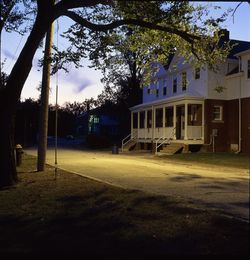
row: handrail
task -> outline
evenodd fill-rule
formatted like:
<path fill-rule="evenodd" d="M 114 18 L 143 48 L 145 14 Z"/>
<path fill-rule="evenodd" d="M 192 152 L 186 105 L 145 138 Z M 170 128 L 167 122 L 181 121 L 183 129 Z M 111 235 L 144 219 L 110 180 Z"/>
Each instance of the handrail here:
<path fill-rule="evenodd" d="M 133 137 L 131 137 L 132 135 L 131 133 L 122 140 L 122 151 L 123 153 L 123 149 L 126 144 L 132 140 L 133 140 L 137 139 L 137 135 L 136 132 L 138 131 L 134 130 L 133 129 Z"/>
<path fill-rule="evenodd" d="M 167 142 L 169 142 L 175 134 L 175 131 L 176 127 L 174 127 L 170 136 L 167 138 L 163 136 L 156 140 L 156 148 L 155 153 L 157 156 L 157 151 L 159 147 Z M 164 140 L 159 144 L 158 146 L 158 142 L 160 142 L 160 140 Z"/>

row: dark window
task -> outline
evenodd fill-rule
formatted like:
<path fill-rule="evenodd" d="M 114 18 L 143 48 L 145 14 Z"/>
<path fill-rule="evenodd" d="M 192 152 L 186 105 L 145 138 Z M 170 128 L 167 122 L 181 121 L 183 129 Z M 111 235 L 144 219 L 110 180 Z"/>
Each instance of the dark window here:
<path fill-rule="evenodd" d="M 159 90 L 160 89 L 156 88 L 156 97 L 160 96 L 159 95 Z"/>
<path fill-rule="evenodd" d="M 173 93 L 176 93 L 177 91 L 177 79 L 176 77 L 173 81 Z"/>
<path fill-rule="evenodd" d="M 138 114 L 139 113 L 135 112 L 133 114 L 133 128 L 136 129 L 138 128 Z"/>
<path fill-rule="evenodd" d="M 187 76 L 186 72 L 183 72 L 182 75 L 182 90 L 185 91 L 187 87 Z"/>
<path fill-rule="evenodd" d="M 152 126 L 152 110 L 148 110 L 147 113 L 147 128 L 151 128 Z"/>
<path fill-rule="evenodd" d="M 167 86 L 163 87 L 163 95 L 166 96 L 167 94 L 167 87 L 165 87 Z"/>
<path fill-rule="evenodd" d="M 200 68 L 195 68 L 195 79 L 200 79 Z"/>
<path fill-rule="evenodd" d="M 150 87 L 148 87 L 147 90 L 147 94 L 150 94 Z"/>
<path fill-rule="evenodd" d="M 145 111 L 141 111 L 140 114 L 140 126 L 138 127 L 142 128 L 145 128 L 144 121 L 145 123 Z"/>
<path fill-rule="evenodd" d="M 156 124 L 156 127 L 163 127 L 163 110 L 162 108 L 158 108 L 157 110 L 156 108 L 156 122 L 155 120 Z"/>
<path fill-rule="evenodd" d="M 165 110 L 165 126 L 168 127 L 172 127 L 173 125 L 173 107 L 167 107 Z"/>

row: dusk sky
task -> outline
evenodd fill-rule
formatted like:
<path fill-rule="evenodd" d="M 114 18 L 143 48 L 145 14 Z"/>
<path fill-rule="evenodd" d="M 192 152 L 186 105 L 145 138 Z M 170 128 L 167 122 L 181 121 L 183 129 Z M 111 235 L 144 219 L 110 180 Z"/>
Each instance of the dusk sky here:
<path fill-rule="evenodd" d="M 89 63 L 88 60 L 83 60 L 84 68 L 76 69 L 72 66 L 69 74 L 65 74 L 62 70 L 58 75 L 59 95 L 59 104 L 61 105 L 67 101 L 72 102 L 76 101 L 81 102 L 88 98 L 96 98 L 98 94 L 100 94 L 103 88 L 102 83 L 99 81 L 102 76 L 101 72 L 87 67 Z M 225 28 L 230 31 L 230 38 L 239 40 L 250 41 L 250 5 L 244 1 L 237 10 L 234 17 L 230 16 L 225 24 Z M 2 37 L 2 61 L 5 61 L 3 69 L 6 73 L 10 72 L 14 63 L 20 52 L 26 40 L 25 36 L 23 37 L 16 33 L 11 33 L 11 34 L 3 32 Z M 37 99 L 39 95 L 37 88 L 41 81 L 42 76 L 41 69 L 37 67 L 37 62 L 42 56 L 42 49 L 39 49 L 33 61 L 33 68 L 27 80 L 22 93 L 22 99 L 29 98 L 29 97 Z M 229 8 L 235 8 L 240 2 L 213 2 L 213 3 L 221 6 L 226 9 Z M 50 94 L 50 103 L 55 104 L 55 75 L 51 79 L 51 86 L 52 90 Z M 66 30 L 64 26 L 68 24 L 70 20 L 64 18 L 60 18 L 59 23 L 59 34 Z M 65 42 L 59 37 L 59 48 L 65 48 Z M 56 43 L 56 36 L 57 28 L 55 22 L 54 43 Z"/>

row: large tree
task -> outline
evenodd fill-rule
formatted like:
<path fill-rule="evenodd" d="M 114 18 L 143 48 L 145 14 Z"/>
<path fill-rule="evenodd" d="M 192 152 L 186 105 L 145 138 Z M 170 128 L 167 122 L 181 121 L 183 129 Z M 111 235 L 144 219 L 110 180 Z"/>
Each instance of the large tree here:
<path fill-rule="evenodd" d="M 0 118 L 1 122 L 0 133 L 0 186 L 10 185 L 16 182 L 17 178 L 14 157 L 13 134 L 14 130 L 13 119 L 21 92 L 32 67 L 32 61 L 38 48 L 52 22 L 62 16 L 65 16 L 76 22 L 75 27 L 84 34 L 88 33 L 89 36 L 102 37 L 105 33 L 120 32 L 117 28 L 127 25 L 132 25 L 138 28 L 143 28 L 135 36 L 133 46 L 135 47 L 140 42 L 145 44 L 145 53 L 154 53 L 154 59 L 169 51 L 170 44 L 165 43 L 170 42 L 178 47 L 180 46 L 186 50 L 185 54 L 193 53 L 197 58 L 201 57 L 205 61 L 211 62 L 211 58 L 218 57 L 222 57 L 216 47 L 216 43 L 217 39 L 209 37 L 208 33 L 212 33 L 217 29 L 218 25 L 225 17 L 214 19 L 208 18 L 205 22 L 201 21 L 202 16 L 205 9 L 193 7 L 186 1 L 182 2 L 152 1 L 148 2 L 130 1 L 81 0 L 60 0 L 54 5 L 52 0 L 37 0 L 32 2 L 36 2 L 36 17 L 26 42 L 8 78 L 6 85 L 0 87 Z M 85 49 L 88 45 L 79 45 L 78 57 L 86 56 Z M 80 42 L 86 44 L 89 39 L 87 36 Z M 207 53 L 209 45 L 209 55 Z"/>

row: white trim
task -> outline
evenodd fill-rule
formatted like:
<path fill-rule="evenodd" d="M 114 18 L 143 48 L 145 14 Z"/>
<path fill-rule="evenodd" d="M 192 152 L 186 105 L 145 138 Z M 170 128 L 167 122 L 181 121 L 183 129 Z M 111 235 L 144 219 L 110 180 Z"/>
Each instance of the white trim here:
<path fill-rule="evenodd" d="M 172 97 L 167 99 L 163 99 L 146 103 L 140 104 L 130 108 L 128 108 L 132 111 L 140 110 L 140 109 L 149 107 L 150 106 L 160 106 L 165 104 L 181 102 L 182 101 L 199 101 L 203 101 L 206 99 L 203 97 L 198 97 L 183 95 L 181 95 L 177 97 Z"/>

